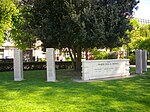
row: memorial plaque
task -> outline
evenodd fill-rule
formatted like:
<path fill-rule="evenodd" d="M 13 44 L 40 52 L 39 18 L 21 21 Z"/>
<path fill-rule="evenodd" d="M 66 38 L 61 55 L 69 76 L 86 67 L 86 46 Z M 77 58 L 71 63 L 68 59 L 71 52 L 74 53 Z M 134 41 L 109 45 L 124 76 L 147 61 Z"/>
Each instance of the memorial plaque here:
<path fill-rule="evenodd" d="M 120 60 L 113 59 L 115 60 L 87 60 L 82 62 L 83 66 L 82 67 L 82 79 L 85 80 L 93 79 L 102 78 L 110 77 L 121 76 L 129 75 L 130 74 L 129 71 L 129 62 L 128 58 L 127 60 L 123 59 L 123 60 L 118 59 Z M 86 68 L 83 67 L 87 66 L 86 67 Z M 87 69 L 88 68 L 90 69 Z"/>

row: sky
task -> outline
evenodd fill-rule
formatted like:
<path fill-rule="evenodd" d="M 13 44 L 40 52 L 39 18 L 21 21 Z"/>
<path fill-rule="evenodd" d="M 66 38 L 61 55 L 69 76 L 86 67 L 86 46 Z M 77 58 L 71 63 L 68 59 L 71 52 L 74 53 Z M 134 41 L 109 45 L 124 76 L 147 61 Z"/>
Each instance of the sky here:
<path fill-rule="evenodd" d="M 140 3 L 137 5 L 139 6 L 138 10 L 135 11 L 134 17 L 143 19 L 147 19 L 150 20 L 150 0 L 140 0 Z"/>

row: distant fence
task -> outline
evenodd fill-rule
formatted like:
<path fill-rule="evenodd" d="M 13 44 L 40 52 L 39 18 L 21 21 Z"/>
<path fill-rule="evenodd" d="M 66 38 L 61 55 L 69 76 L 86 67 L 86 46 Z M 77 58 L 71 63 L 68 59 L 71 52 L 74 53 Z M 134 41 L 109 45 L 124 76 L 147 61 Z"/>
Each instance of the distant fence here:
<path fill-rule="evenodd" d="M 23 69 L 26 70 L 46 70 L 46 66 L 47 68 L 46 63 L 47 62 L 24 62 L 23 65 Z M 1 61 L 1 58 L 0 60 L 0 72 L 7 71 L 13 71 L 13 60 L 6 60 L 8 61 L 4 60 Z M 60 62 L 55 62 L 55 68 L 58 69 L 69 69 L 73 68 L 72 63 L 71 61 L 64 61 Z"/>

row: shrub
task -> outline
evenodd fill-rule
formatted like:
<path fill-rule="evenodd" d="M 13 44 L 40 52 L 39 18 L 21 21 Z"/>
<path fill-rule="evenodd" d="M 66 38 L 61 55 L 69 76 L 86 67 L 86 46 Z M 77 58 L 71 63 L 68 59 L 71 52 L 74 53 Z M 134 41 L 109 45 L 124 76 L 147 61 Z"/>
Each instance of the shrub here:
<path fill-rule="evenodd" d="M 135 54 L 131 53 L 133 54 L 130 54 L 129 59 L 131 65 L 134 65 L 135 63 Z"/>
<path fill-rule="evenodd" d="M 47 66 L 46 68 L 46 62 L 24 62 L 23 65 L 23 69 L 26 70 L 46 70 Z M 62 62 L 55 62 L 55 68 L 58 69 L 68 69 L 73 68 L 72 63 L 71 61 L 66 61 Z M 13 71 L 13 63 L 9 62 L 10 63 L 2 62 L 0 64 L 0 72 L 5 71 Z"/>
<path fill-rule="evenodd" d="M 109 52 L 107 55 L 107 59 L 117 59 L 118 57 L 118 53 L 116 52 Z"/>
<path fill-rule="evenodd" d="M 93 58 L 97 60 L 100 59 L 106 59 L 107 57 L 107 53 L 108 52 L 100 51 L 94 49 L 93 51 L 92 49 L 92 55 L 95 57 Z"/>

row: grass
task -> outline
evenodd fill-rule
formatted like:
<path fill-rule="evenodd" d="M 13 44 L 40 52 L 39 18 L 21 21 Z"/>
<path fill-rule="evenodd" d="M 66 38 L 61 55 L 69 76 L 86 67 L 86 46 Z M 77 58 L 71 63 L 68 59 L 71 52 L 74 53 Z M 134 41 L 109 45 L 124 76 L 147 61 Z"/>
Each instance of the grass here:
<path fill-rule="evenodd" d="M 104 81 L 99 81 L 80 83 L 74 82 L 71 80 L 73 72 L 72 70 L 57 70 L 57 82 L 46 82 L 46 71 L 25 71 L 24 74 L 25 80 L 18 82 L 13 81 L 13 72 L 0 72 L 0 112 L 150 112 L 150 68 L 144 75 L 133 77 L 132 78 Z"/>

